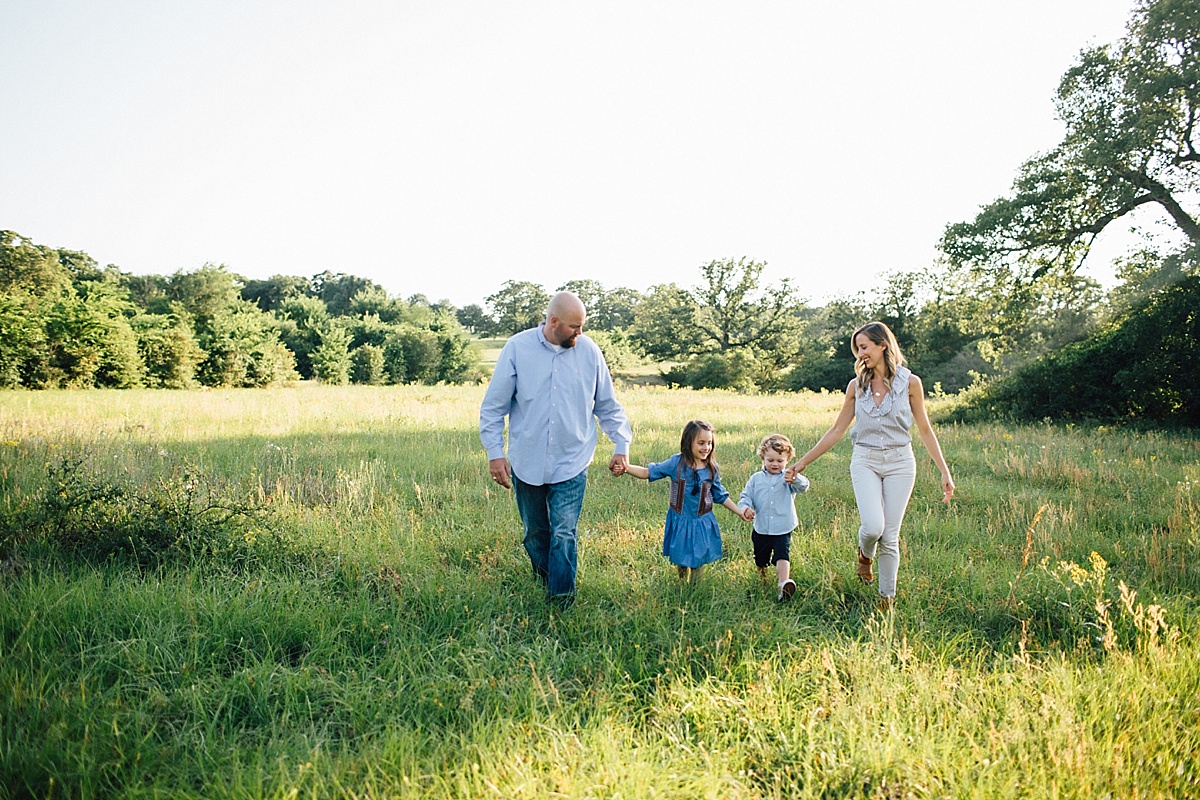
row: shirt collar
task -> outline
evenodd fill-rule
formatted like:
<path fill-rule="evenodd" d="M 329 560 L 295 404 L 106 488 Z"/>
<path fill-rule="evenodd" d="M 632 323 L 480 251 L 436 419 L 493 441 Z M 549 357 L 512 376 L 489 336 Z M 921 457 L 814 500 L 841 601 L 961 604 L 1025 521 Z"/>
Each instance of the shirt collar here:
<path fill-rule="evenodd" d="M 538 326 L 536 330 L 538 339 L 541 344 L 555 352 L 561 352 L 565 349 L 560 345 L 555 345 L 552 343 L 545 337 L 544 332 L 545 323 L 543 320 Z"/>

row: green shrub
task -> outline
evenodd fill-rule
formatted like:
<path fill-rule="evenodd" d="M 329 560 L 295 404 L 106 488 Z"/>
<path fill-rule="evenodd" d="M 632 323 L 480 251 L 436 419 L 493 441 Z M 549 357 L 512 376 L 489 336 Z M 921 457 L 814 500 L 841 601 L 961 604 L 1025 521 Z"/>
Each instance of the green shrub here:
<path fill-rule="evenodd" d="M 958 413 L 965 418 L 1009 416 L 1021 419 L 1053 419 L 1111 421 L 1141 420 L 1189 426 L 1200 426 L 1200 383 L 1194 377 L 1194 349 L 1200 335 L 1200 276 L 1189 276 L 1155 293 L 1093 337 L 1050 354 L 1014 372 L 963 404 Z"/>
<path fill-rule="evenodd" d="M 40 312 L 38 298 L 26 292 L 6 291 L 0 294 L 0 388 L 12 388 L 29 384 L 25 377 L 33 371 L 30 367 L 46 360 L 46 346 L 44 326 L 39 321 Z"/>
<path fill-rule="evenodd" d="M 280 341 L 280 321 L 273 315 L 262 312 L 252 303 L 238 299 L 229 307 L 217 309 L 201 323 L 197 321 L 197 339 L 206 356 L 197 369 L 200 383 L 215 387 L 247 387 L 272 385 L 294 377 L 295 357 Z"/>
<path fill-rule="evenodd" d="M 438 381 L 450 383 L 462 383 L 482 380 L 482 373 L 479 367 L 479 355 L 466 332 L 456 324 L 453 328 L 440 330 L 438 334 L 441 353 L 439 366 Z"/>
<path fill-rule="evenodd" d="M 0 516 L 0 547 L 6 555 L 18 547 L 36 542 L 47 544 L 69 557 L 89 563 L 130 563 L 147 569 L 177 563 L 187 565 L 216 558 L 226 561 L 245 562 L 259 539 L 270 539 L 266 509 L 223 494 L 211 479 L 191 465 L 185 465 L 151 484 L 136 486 L 86 470 L 86 457 L 78 456 L 61 460 L 47 468 L 46 482 L 38 492 Z"/>
<path fill-rule="evenodd" d="M 268 339 L 257 346 L 250 352 L 250 362 L 245 381 L 247 386 L 262 387 L 277 385 L 299 377 L 296 371 L 294 354 L 281 342 Z"/>
<path fill-rule="evenodd" d="M 190 324 L 177 315 L 140 314 L 131 321 L 137 336 L 137 345 L 146 369 L 145 382 L 148 387 L 179 389 L 194 387 L 196 368 L 204 356 L 197 343 Z"/>
<path fill-rule="evenodd" d="M 408 324 L 401 324 L 389 335 L 383 346 L 384 363 L 389 382 L 394 384 L 407 383 L 435 384 L 440 382 L 457 383 L 475 380 L 478 376 L 478 357 L 467 334 L 459 327 L 437 331 L 419 328 Z"/>
<path fill-rule="evenodd" d="M 94 386 L 104 353 L 104 344 L 108 330 L 105 319 L 77 297 L 68 296 L 60 299 L 50 307 L 45 326 L 49 354 L 46 387 L 87 388 Z"/>
<path fill-rule="evenodd" d="M 697 389 L 718 389 L 753 390 L 756 386 L 754 381 L 755 365 L 753 358 L 740 352 L 731 353 L 712 353 L 699 356 L 684 364 L 675 367 L 662 374 L 669 385 L 678 386 L 685 386 Z"/>
<path fill-rule="evenodd" d="M 384 383 L 386 375 L 385 369 L 384 354 L 382 347 L 370 344 L 363 344 L 353 350 L 350 354 L 351 368 L 350 377 L 353 383 L 359 384 L 376 385 Z"/>
<path fill-rule="evenodd" d="M 322 382 L 332 385 L 346 385 L 350 379 L 351 362 L 349 353 L 350 335 L 343 327 L 330 323 L 321 334 L 320 344 L 311 355 L 313 376 Z"/>
<path fill-rule="evenodd" d="M 321 345 L 324 331 L 328 330 L 330 323 L 330 316 L 326 305 L 320 298 L 308 296 L 297 296 L 284 301 L 279 309 L 279 316 L 283 321 L 281 338 L 284 343 L 296 356 L 297 370 L 302 377 L 308 379 L 315 377 L 313 359 L 314 354 Z"/>
<path fill-rule="evenodd" d="M 437 336 L 434 332 L 402 324 L 386 341 L 384 347 L 388 370 L 392 383 L 436 383 L 440 358 L 440 349 L 438 345 Z"/>

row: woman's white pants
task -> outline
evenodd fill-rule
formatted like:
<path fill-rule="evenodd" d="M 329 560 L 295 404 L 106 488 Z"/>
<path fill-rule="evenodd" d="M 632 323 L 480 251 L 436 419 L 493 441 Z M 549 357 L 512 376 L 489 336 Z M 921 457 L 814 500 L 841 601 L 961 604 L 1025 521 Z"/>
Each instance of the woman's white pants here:
<path fill-rule="evenodd" d="M 855 446 L 850 463 L 850 472 L 861 523 L 857 542 L 864 556 L 876 560 L 875 568 L 880 596 L 895 597 L 899 558 L 899 532 L 915 482 L 916 464 L 911 444 L 900 448 L 877 449 Z"/>

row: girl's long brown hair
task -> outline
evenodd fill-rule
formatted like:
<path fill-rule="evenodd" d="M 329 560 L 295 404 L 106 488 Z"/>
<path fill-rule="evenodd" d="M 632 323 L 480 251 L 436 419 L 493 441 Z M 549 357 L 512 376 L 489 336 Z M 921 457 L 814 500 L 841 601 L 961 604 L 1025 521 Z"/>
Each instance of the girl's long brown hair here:
<path fill-rule="evenodd" d="M 714 481 L 717 477 L 719 468 L 715 458 L 715 428 L 709 423 L 702 420 L 691 420 L 686 424 L 681 436 L 680 451 L 685 464 L 692 465 L 692 446 L 698 432 L 704 430 L 714 434 L 713 447 L 708 456 L 707 463 L 703 465 L 711 470 Z"/>
<path fill-rule="evenodd" d="M 874 375 L 874 370 L 864 366 L 857 356 L 856 343 L 857 337 L 861 334 L 865 335 L 874 343 L 884 345 L 884 379 L 889 389 L 899 366 L 906 364 L 906 360 L 891 329 L 883 322 L 871 321 L 856 329 L 850 338 L 851 348 L 855 356 L 855 369 L 860 392 L 868 392 Z"/>

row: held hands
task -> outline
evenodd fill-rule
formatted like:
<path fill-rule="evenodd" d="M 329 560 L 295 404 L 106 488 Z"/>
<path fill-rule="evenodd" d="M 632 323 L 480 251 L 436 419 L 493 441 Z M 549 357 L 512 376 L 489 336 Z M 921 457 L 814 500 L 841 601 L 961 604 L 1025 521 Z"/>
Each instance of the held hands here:
<path fill-rule="evenodd" d="M 794 482 L 795 477 L 803 472 L 804 468 L 798 461 L 796 464 L 789 466 L 785 472 L 785 480 L 788 484 Z"/>
<path fill-rule="evenodd" d="M 753 508 L 747 507 L 741 507 L 738 512 L 742 519 L 750 523 L 755 517 L 755 512 Z"/>
<path fill-rule="evenodd" d="M 615 454 L 610 461 L 609 467 L 611 474 L 615 477 L 619 477 L 625 473 L 629 464 L 627 456 Z"/>

